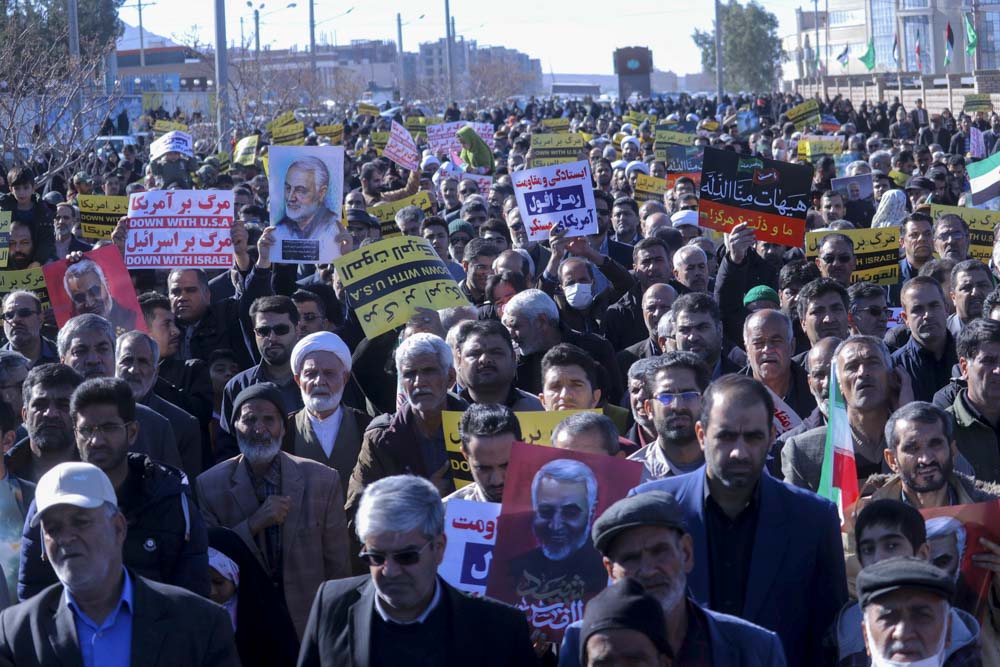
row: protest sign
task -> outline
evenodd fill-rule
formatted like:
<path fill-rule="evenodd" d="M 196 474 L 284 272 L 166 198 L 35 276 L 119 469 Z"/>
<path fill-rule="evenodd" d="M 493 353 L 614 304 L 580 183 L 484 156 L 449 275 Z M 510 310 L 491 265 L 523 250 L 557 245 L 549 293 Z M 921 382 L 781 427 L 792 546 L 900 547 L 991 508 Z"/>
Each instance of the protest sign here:
<path fill-rule="evenodd" d="M 636 111 L 630 111 L 623 114 L 623 121 L 626 123 L 630 123 L 637 127 L 644 122 L 648 122 L 650 126 L 655 126 L 657 119 L 656 115 L 647 114 Z"/>
<path fill-rule="evenodd" d="M 566 230 L 569 237 L 582 236 L 597 232 L 597 222 L 594 205 L 594 197 L 589 164 L 585 161 L 526 170 L 513 173 L 516 200 L 527 230 L 529 241 L 547 240 L 551 229 Z"/>
<path fill-rule="evenodd" d="M 375 105 L 363 102 L 359 102 L 357 106 L 357 114 L 360 115 L 374 116 L 375 117 L 379 116 L 380 112 L 379 108 Z"/>
<path fill-rule="evenodd" d="M 842 234 L 851 239 L 854 245 L 855 269 L 851 276 L 851 283 L 866 281 L 886 286 L 899 284 L 900 243 L 899 242 L 899 227 L 886 227 L 887 228 L 842 230 L 834 232 L 827 230 L 813 231 L 806 234 L 805 248 L 807 260 L 814 260 L 818 254 L 818 247 L 824 237 L 833 233 Z"/>
<path fill-rule="evenodd" d="M 425 214 L 430 215 L 433 209 L 433 204 L 430 195 L 427 191 L 420 191 L 416 194 L 406 198 L 389 202 L 381 202 L 369 208 L 368 213 L 380 221 L 381 237 L 386 238 L 401 234 L 395 223 L 395 215 L 400 209 L 413 205 L 418 206 Z"/>
<path fill-rule="evenodd" d="M 436 154 L 442 152 L 449 156 L 452 152 L 459 153 L 462 147 L 456 135 L 457 131 L 467 125 L 472 126 L 474 130 L 492 150 L 495 144 L 493 127 L 491 123 L 469 123 L 461 121 L 443 123 L 426 126 L 427 139 L 430 150 Z"/>
<path fill-rule="evenodd" d="M 658 201 L 662 202 L 664 193 L 667 189 L 666 184 L 666 179 L 648 176 L 639 172 L 635 184 L 634 199 L 639 202 L 650 201 Z"/>
<path fill-rule="evenodd" d="M 741 111 L 736 114 L 737 133 L 743 137 L 757 131 L 760 129 L 760 118 L 754 111 Z"/>
<path fill-rule="evenodd" d="M 408 116 L 404 122 L 404 126 L 416 139 L 420 136 L 426 137 L 426 129 L 428 125 L 439 124 L 444 122 L 442 117 L 412 116 Z"/>
<path fill-rule="evenodd" d="M 502 508 L 498 523 L 498 533 L 488 580 L 487 596 L 524 610 L 532 630 L 539 630 L 544 636 L 543 641 L 559 641 L 566 626 L 581 619 L 585 602 L 605 588 L 608 579 L 600 556 L 590 540 L 591 523 L 612 503 L 622 498 L 640 481 L 642 465 L 622 458 L 531 445 L 514 442 L 506 475 Z M 559 518 L 552 517 L 553 505 L 557 505 Z"/>
<path fill-rule="evenodd" d="M 373 147 L 377 155 L 383 155 L 385 148 L 388 143 L 390 136 L 390 132 L 372 132 L 370 135 L 370 139 Z"/>
<path fill-rule="evenodd" d="M 655 150 L 662 150 L 667 145 L 672 144 L 686 146 L 692 146 L 694 142 L 699 136 L 695 133 L 691 133 L 679 131 L 672 125 L 658 125 L 655 129 Z"/>
<path fill-rule="evenodd" d="M 373 338 L 405 323 L 420 306 L 438 310 L 449 307 L 470 305 L 446 266 L 427 240 L 416 237 L 398 237 L 378 241 L 334 260 L 334 266 L 347 294 L 349 304 L 357 316 L 366 337 Z"/>
<path fill-rule="evenodd" d="M 480 193 L 484 197 L 488 197 L 491 188 L 493 184 L 493 176 L 487 175 L 483 175 L 472 173 L 463 173 L 460 180 L 471 180 L 475 182 Z"/>
<path fill-rule="evenodd" d="M 219 161 L 219 173 L 222 174 L 229 172 L 231 164 L 231 156 L 228 151 L 220 151 L 213 156 Z"/>
<path fill-rule="evenodd" d="M 816 135 L 805 135 L 799 140 L 797 149 L 799 157 L 804 157 L 814 164 L 818 163 L 821 158 L 828 157 L 835 157 L 840 155 L 843 149 L 842 140 L 826 138 Z"/>
<path fill-rule="evenodd" d="M 996 153 L 988 158 L 967 164 L 966 170 L 970 180 L 971 190 L 971 204 L 980 205 L 1000 195 L 1000 153 Z"/>
<path fill-rule="evenodd" d="M 901 315 L 902 311 L 902 307 L 888 307 L 889 313 L 887 318 L 886 329 L 888 331 L 903 323 Z"/>
<path fill-rule="evenodd" d="M 924 517 L 931 562 L 945 570 L 956 582 L 955 606 L 974 615 L 981 623 L 987 615 L 990 590 L 994 575 L 991 571 L 973 561 L 975 556 L 993 553 L 980 544 L 980 539 L 984 538 L 995 543 L 1000 543 L 1000 501 L 995 500 L 990 502 L 950 506 L 920 510 Z"/>
<path fill-rule="evenodd" d="M 971 114 L 977 112 L 988 112 L 993 110 L 993 105 L 990 94 L 986 93 L 982 94 L 968 94 L 964 96 L 963 112 Z"/>
<path fill-rule="evenodd" d="M 117 247 L 112 245 L 85 252 L 81 261 L 71 264 L 66 260 L 50 262 L 42 267 L 57 325 L 62 328 L 71 317 L 86 313 L 93 313 L 111 321 L 117 337 L 131 330 L 148 331 L 128 271 Z"/>
<path fill-rule="evenodd" d="M 0 268 L 7 267 L 9 259 L 9 250 L 11 226 L 11 211 L 2 211 L 0 214 Z"/>
<path fill-rule="evenodd" d="M 805 229 L 805 217 L 809 207 L 812 176 L 812 167 L 757 157 L 744 156 L 731 151 L 705 148 L 700 193 L 699 217 L 702 227 L 728 233 L 736 225 L 746 223 L 757 230 L 756 240 L 772 242 L 791 247 L 801 247 Z"/>
<path fill-rule="evenodd" d="M 129 198 L 123 196 L 85 195 L 78 195 L 77 202 L 80 213 L 81 231 L 82 237 L 86 240 L 101 240 L 110 238 L 119 219 L 128 214 Z"/>
<path fill-rule="evenodd" d="M 565 418 L 577 413 L 586 412 L 600 414 L 600 409 L 586 410 L 526 411 L 514 412 L 522 431 L 522 440 L 529 444 L 547 446 L 551 445 L 551 435 L 556 426 Z M 462 453 L 460 431 L 459 427 L 463 412 L 457 411 L 442 411 L 442 428 L 453 479 L 458 489 L 474 482 L 468 464 Z"/>
<path fill-rule="evenodd" d="M 383 151 L 386 157 L 405 169 L 413 171 L 419 169 L 420 153 L 413 138 L 405 128 L 396 122 L 392 121 L 389 139 Z"/>
<path fill-rule="evenodd" d="M 694 183 L 696 190 L 700 185 L 702 173 L 700 171 L 696 172 L 688 172 L 668 173 L 666 177 L 666 190 L 672 190 L 675 186 L 676 182 L 681 178 L 690 178 Z"/>
<path fill-rule="evenodd" d="M 788 122 L 792 122 L 797 131 L 802 131 L 807 126 L 813 124 L 817 124 L 821 122 L 821 116 L 817 100 L 815 99 L 810 99 L 788 110 L 785 114 Z"/>
<path fill-rule="evenodd" d="M 531 154 L 530 163 L 532 167 L 547 166 L 577 161 L 580 157 L 583 147 L 583 137 L 579 134 L 566 133 L 556 134 L 543 134 L 537 133 L 531 135 L 531 142 L 530 146 Z"/>
<path fill-rule="evenodd" d="M 982 131 L 975 127 L 970 127 L 970 138 L 968 156 L 974 158 L 980 158 L 985 157 L 986 151 L 984 139 Z"/>
<path fill-rule="evenodd" d="M 702 166 L 704 151 L 702 147 L 675 145 L 669 144 L 657 149 L 656 159 L 664 162 L 668 173 L 676 173 L 695 172 L 700 173 Z"/>
<path fill-rule="evenodd" d="M 234 163 L 249 166 L 254 164 L 259 140 L 259 136 L 255 134 L 242 138 L 236 145 L 234 149 Z"/>
<path fill-rule="evenodd" d="M 871 173 L 835 178 L 831 180 L 831 186 L 834 191 L 841 193 L 845 201 L 868 200 L 872 200 L 874 188 L 873 183 L 873 177 Z"/>
<path fill-rule="evenodd" d="M 339 145 L 343 143 L 344 127 L 342 123 L 336 123 L 338 124 L 326 125 L 319 125 L 314 127 L 313 130 L 316 135 L 328 138 L 332 146 L 333 145 Z"/>
<path fill-rule="evenodd" d="M 227 269 L 232 266 L 233 254 L 230 234 L 233 218 L 233 192 L 229 190 L 157 190 L 134 193 L 130 196 L 128 210 L 129 228 L 126 240 L 125 266 L 131 268 L 216 268 Z"/>
<path fill-rule="evenodd" d="M 156 120 L 153 126 L 153 135 L 155 140 L 170 132 L 175 131 L 187 132 L 189 129 L 187 125 L 183 123 L 169 121 L 160 119 L 162 120 Z"/>
<path fill-rule="evenodd" d="M 497 535 L 497 522 L 502 504 L 455 499 L 446 502 L 445 517 L 445 533 L 447 540 L 444 556 L 437 573 L 452 586 L 464 592 L 481 597 L 485 595 L 492 554 Z"/>
<path fill-rule="evenodd" d="M 296 118 L 293 111 L 287 111 L 274 118 L 273 120 L 265 124 L 265 128 L 268 132 L 272 132 L 277 128 L 289 125 L 296 122 Z"/>
<path fill-rule="evenodd" d="M 570 119 L 568 118 L 546 118 L 541 120 L 541 125 L 555 132 L 562 132 L 564 133 L 569 131 Z"/>
<path fill-rule="evenodd" d="M 297 147 L 273 146 L 269 152 L 270 223 L 276 228 L 274 234 L 275 243 L 271 249 L 271 261 L 281 263 L 328 263 L 340 255 L 339 236 L 347 231 L 340 224 L 343 181 L 344 148 L 340 146 L 309 146 Z"/>
<path fill-rule="evenodd" d="M 962 218 L 968 226 L 970 231 L 970 242 L 969 253 L 970 257 L 988 264 L 992 255 L 994 230 L 1000 222 L 1000 211 L 988 210 L 954 206 L 947 206 L 936 204 L 931 204 L 931 216 L 935 221 L 940 217 L 947 214 L 956 215 Z"/>
<path fill-rule="evenodd" d="M 177 152 L 189 157 L 193 156 L 193 141 L 191 135 L 185 132 L 179 131 L 172 131 L 153 141 L 150 147 L 150 158 L 154 160 L 171 152 Z"/>
<path fill-rule="evenodd" d="M 304 145 L 305 131 L 305 125 L 301 122 L 295 122 L 275 128 L 271 131 L 271 142 L 273 146 L 295 146 Z"/>
<path fill-rule="evenodd" d="M 51 307 L 50 299 L 42 267 L 17 270 L 0 270 L 0 300 L 10 293 L 16 291 L 31 291 L 41 302 L 43 310 Z"/>

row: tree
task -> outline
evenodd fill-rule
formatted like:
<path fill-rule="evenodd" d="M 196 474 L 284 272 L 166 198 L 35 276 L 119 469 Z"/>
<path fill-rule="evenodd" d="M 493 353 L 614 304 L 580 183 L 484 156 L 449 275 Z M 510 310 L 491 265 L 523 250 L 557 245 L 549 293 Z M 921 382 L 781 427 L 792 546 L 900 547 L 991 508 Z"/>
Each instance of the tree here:
<path fill-rule="evenodd" d="M 735 0 L 719 5 L 722 27 L 724 86 L 730 90 L 761 91 L 771 90 L 781 74 L 781 64 L 786 58 L 778 34 L 778 21 L 776 16 L 759 5 L 753 0 L 744 5 Z M 701 52 L 701 60 L 704 72 L 714 73 L 716 60 L 714 30 L 704 31 L 696 29 L 691 37 Z"/>
<path fill-rule="evenodd" d="M 43 41 L 54 42 L 58 41 L 68 49 L 68 13 L 66 0 L 0 0 L 0 32 L 5 44 L 17 44 L 10 40 L 29 28 Z M 118 18 L 118 11 L 125 0 L 79 0 L 77 15 L 81 56 L 85 59 L 99 54 L 104 56 L 109 45 L 113 46 L 124 30 Z"/>
<path fill-rule="evenodd" d="M 469 96 L 485 106 L 504 102 L 508 97 L 528 93 L 532 81 L 532 77 L 509 63 L 502 62 L 498 60 L 481 60 L 472 64 L 469 71 Z"/>

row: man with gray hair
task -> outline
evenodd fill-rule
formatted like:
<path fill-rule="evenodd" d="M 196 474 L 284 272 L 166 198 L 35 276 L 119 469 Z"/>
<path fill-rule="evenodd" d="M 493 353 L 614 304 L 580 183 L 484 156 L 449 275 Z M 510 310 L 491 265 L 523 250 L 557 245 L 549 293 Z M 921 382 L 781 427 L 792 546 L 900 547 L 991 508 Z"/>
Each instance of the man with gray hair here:
<path fill-rule="evenodd" d="M 411 205 L 403 208 L 396 212 L 395 217 L 395 223 L 400 232 L 404 236 L 421 236 L 421 225 L 425 219 L 425 215 L 422 209 L 415 205 Z"/>
<path fill-rule="evenodd" d="M 137 313 L 127 309 L 112 298 L 103 269 L 95 262 L 89 259 L 83 259 L 77 262 L 69 264 L 63 277 L 63 286 L 72 304 L 72 315 L 91 313 L 108 319 L 114 326 L 116 336 L 136 328 Z"/>
<path fill-rule="evenodd" d="M 194 480 L 203 470 L 202 432 L 198 420 L 185 410 L 155 394 L 153 390 L 158 376 L 159 348 L 157 341 L 144 332 L 131 331 L 119 337 L 116 343 L 115 375 L 126 382 L 131 388 L 137 404 L 149 408 L 167 419 L 174 430 L 183 470 L 189 480 Z"/>
<path fill-rule="evenodd" d="M 15 421 L 15 426 L 20 426 L 23 419 L 22 412 L 23 404 L 23 383 L 31 367 L 27 358 L 17 352 L 6 350 L 0 350 L 0 400 L 10 405 Z"/>
<path fill-rule="evenodd" d="M 437 570 L 444 556 L 446 544 L 444 508 L 437 488 L 427 480 L 414 475 L 394 475 L 375 482 L 366 488 L 359 504 L 356 523 L 357 536 L 362 546 L 361 556 L 369 574 L 322 584 L 314 600 L 300 650 L 298 667 L 326 667 L 332 665 L 444 665 L 458 663 L 491 667 L 530 667 L 537 663 L 524 614 L 500 602 L 463 595 L 438 576 Z"/>
<path fill-rule="evenodd" d="M 284 217 L 276 224 L 275 241 L 286 238 L 305 240 L 317 240 L 334 230 L 340 231 L 338 217 L 325 205 L 330 183 L 329 169 L 322 160 L 314 156 L 307 156 L 297 159 L 291 163 L 285 172 Z"/>
<path fill-rule="evenodd" d="M 620 453 L 619 437 L 614 422 L 608 417 L 601 414 L 586 412 L 580 412 L 566 417 L 553 428 L 551 439 L 551 445 L 556 448 L 592 454 L 616 456 Z"/>
<path fill-rule="evenodd" d="M 0 349 L 16 351 L 25 356 L 32 366 L 47 363 L 55 363 L 59 359 L 55 343 L 41 334 L 43 316 L 41 302 L 35 294 L 28 291 L 18 290 L 4 296 L 2 312 L 4 333 L 9 341 Z"/>
<path fill-rule="evenodd" d="M 440 337 L 427 333 L 415 333 L 407 338 L 396 350 L 396 368 L 406 402 L 393 415 L 383 415 L 372 422 L 364 434 L 361 450 L 350 480 L 346 505 L 349 518 L 353 518 L 365 488 L 376 480 L 399 474 L 415 474 L 431 480 L 442 496 L 450 494 L 455 488 L 451 473 L 441 422 L 443 410 L 465 411 L 469 403 L 447 391 L 456 381 L 452 349 Z"/>

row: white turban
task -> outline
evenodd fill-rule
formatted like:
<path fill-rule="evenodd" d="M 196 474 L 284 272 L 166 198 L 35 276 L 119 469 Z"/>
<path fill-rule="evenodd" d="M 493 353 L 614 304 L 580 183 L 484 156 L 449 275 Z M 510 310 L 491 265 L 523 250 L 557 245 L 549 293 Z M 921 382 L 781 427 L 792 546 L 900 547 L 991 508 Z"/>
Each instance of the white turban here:
<path fill-rule="evenodd" d="M 625 145 L 630 143 L 634 144 L 637 148 L 641 148 L 641 143 L 640 145 L 639 139 L 633 136 L 628 136 L 623 138 L 621 142 L 621 147 L 623 150 Z"/>
<path fill-rule="evenodd" d="M 625 169 L 626 174 L 630 174 L 634 171 L 638 171 L 648 176 L 649 174 L 649 167 L 645 162 L 638 160 L 628 163 Z"/>
<path fill-rule="evenodd" d="M 352 356 L 348 347 L 339 336 L 330 332 L 321 331 L 310 334 L 298 341 L 291 354 L 291 366 L 294 374 L 299 375 L 306 356 L 310 353 L 318 351 L 331 352 L 336 355 L 347 371 L 352 369 Z"/>
<path fill-rule="evenodd" d="M 208 551 L 209 565 L 214 569 L 222 576 L 230 581 L 238 588 L 239 582 L 239 567 L 233 560 L 221 552 L 209 546 Z"/>

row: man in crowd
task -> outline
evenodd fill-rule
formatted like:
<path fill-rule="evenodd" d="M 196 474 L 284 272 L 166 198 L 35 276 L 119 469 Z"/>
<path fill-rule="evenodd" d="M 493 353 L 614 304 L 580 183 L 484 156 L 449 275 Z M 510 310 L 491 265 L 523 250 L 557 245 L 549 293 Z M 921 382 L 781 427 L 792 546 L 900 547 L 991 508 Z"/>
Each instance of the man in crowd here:
<path fill-rule="evenodd" d="M 702 397 L 702 411 L 695 431 L 705 454 L 706 466 L 685 475 L 644 483 L 629 493 L 664 491 L 673 494 L 682 508 L 687 526 L 699 526 L 692 535 L 695 564 L 687 584 L 695 600 L 715 611 L 735 615 L 775 632 L 780 637 L 790 665 L 819 664 L 822 636 L 847 598 L 845 568 L 837 510 L 829 501 L 782 483 L 762 473 L 768 450 L 774 438 L 774 403 L 768 390 L 758 381 L 740 375 L 727 375 L 712 383 Z M 795 581 L 782 575 L 782 562 L 794 563 Z M 786 607 L 802 610 L 795 614 L 782 613 Z M 780 607 L 768 601 L 782 600 Z"/>
<path fill-rule="evenodd" d="M 940 284 L 931 277 L 917 276 L 905 282 L 901 290 L 902 318 L 910 332 L 910 339 L 892 355 L 893 364 L 901 369 L 908 375 L 912 385 L 914 400 L 931 401 L 935 392 L 949 382 L 952 368 L 958 361 L 955 350 L 955 339 L 946 326 L 945 296 Z"/>
<path fill-rule="evenodd" d="M 617 456 L 621 455 L 620 437 L 614 422 L 607 416 L 590 412 L 581 412 L 568 415 L 554 427 L 551 436 L 551 445 L 556 448 L 598 455 Z"/>
<path fill-rule="evenodd" d="M 20 353 L 28 359 L 32 367 L 41 364 L 58 362 L 59 356 L 54 342 L 42 336 L 41 331 L 43 321 L 41 302 L 34 293 L 26 291 L 13 291 L 4 297 L 2 310 L 4 333 L 8 341 L 2 348 Z"/>
<path fill-rule="evenodd" d="M 636 360 L 654 357 L 662 353 L 657 330 L 659 322 L 663 315 L 670 311 L 677 297 L 677 292 L 671 285 L 662 283 L 654 283 L 643 294 L 641 304 L 641 315 L 645 333 L 647 337 L 619 351 L 616 356 L 620 369 L 628 369 Z M 641 243 L 648 241 L 653 241 L 657 239 L 644 239 Z"/>
<path fill-rule="evenodd" d="M 648 333 L 648 325 L 644 327 L 644 318 L 645 296 L 653 286 L 659 286 L 657 292 L 661 296 L 665 293 L 663 288 L 668 288 L 676 294 L 676 289 L 669 284 L 673 279 L 673 268 L 670 257 L 670 252 L 665 242 L 657 238 L 644 238 L 633 247 L 633 258 L 635 282 L 621 298 L 609 307 L 602 320 L 602 335 L 609 340 L 617 351 L 642 341 Z"/>
<path fill-rule="evenodd" d="M 837 233 L 831 233 L 823 237 L 820 241 L 815 262 L 823 277 L 835 280 L 846 289 L 851 284 L 851 276 L 856 267 L 856 259 L 854 255 L 854 244 L 850 237 Z M 826 197 L 832 190 L 824 194 L 824 202 Z"/>
<path fill-rule="evenodd" d="M 469 241 L 464 249 L 461 264 L 465 274 L 465 279 L 459 286 L 465 296 L 474 305 L 479 306 L 483 304 L 488 296 L 484 292 L 487 278 L 493 273 L 492 264 L 499 252 L 495 245 L 484 239 L 477 237 Z"/>
<path fill-rule="evenodd" d="M 283 397 L 275 385 L 264 382 L 254 384 L 241 391 L 234 402 L 232 428 L 241 453 L 202 473 L 197 480 L 197 491 L 201 509 L 209 525 L 226 527 L 236 532 L 264 568 L 270 582 L 283 592 L 288 609 L 300 637 L 304 631 L 311 601 L 322 582 L 349 575 L 346 519 L 342 504 L 344 496 L 337 471 L 317 462 L 292 456 L 281 451 L 286 415 Z"/>
<path fill-rule="evenodd" d="M 950 287 L 950 297 L 956 311 L 948 316 L 946 323 L 949 332 L 956 339 L 964 327 L 975 319 L 983 316 L 983 306 L 985 299 L 993 290 L 994 286 L 988 266 L 977 260 L 966 259 L 958 262 L 951 270 Z"/>
<path fill-rule="evenodd" d="M 800 322 L 810 344 L 815 345 L 820 339 L 828 337 L 846 338 L 848 334 L 848 321 L 849 299 L 847 291 L 843 284 L 830 277 L 822 277 L 804 285 L 798 295 L 796 304 Z M 802 364 L 806 355 L 802 353 L 795 358 L 796 362 Z"/>
<path fill-rule="evenodd" d="M 512 444 L 522 439 L 522 432 L 516 416 L 508 406 L 492 404 L 473 404 L 463 413 L 459 426 L 462 454 L 468 465 L 473 482 L 459 489 L 445 498 L 445 502 L 455 499 L 483 502 L 501 503 Z"/>
<path fill-rule="evenodd" d="M 480 320 L 460 324 L 455 340 L 457 356 L 457 380 L 462 389 L 459 395 L 470 404 L 502 404 L 516 411 L 542 410 L 543 406 L 537 398 L 515 386 L 516 359 L 510 334 L 502 324 L 495 320 Z"/>
<path fill-rule="evenodd" d="M 976 480 L 1000 482 L 1000 446 L 995 428 L 1000 421 L 1000 380 L 997 376 L 997 370 L 1000 366 L 1000 322 L 987 319 L 977 319 L 969 323 L 958 336 L 957 349 L 959 364 L 966 386 L 960 389 L 947 410 L 955 419 L 955 438 L 958 449 L 971 464 Z"/>
<path fill-rule="evenodd" d="M 946 214 L 940 216 L 934 223 L 933 231 L 934 249 L 938 257 L 949 259 L 957 263 L 967 260 L 970 243 L 970 231 L 968 225 L 961 216 L 954 214 Z"/>
<path fill-rule="evenodd" d="M 872 336 L 881 338 L 886 332 L 889 311 L 886 302 L 886 292 L 883 287 L 867 281 L 860 281 L 851 285 L 847 290 L 850 303 L 848 314 L 848 324 L 851 335 L 859 335 Z"/>
<path fill-rule="evenodd" d="M 740 372 L 741 368 L 730 359 L 723 355 L 723 346 L 721 314 L 715 301 L 710 295 L 698 292 L 681 295 L 674 303 L 671 309 L 674 325 L 675 350 L 692 352 L 700 357 L 711 371 L 711 378 L 716 379 L 724 374 Z"/>
<path fill-rule="evenodd" d="M 902 246 L 904 253 L 904 258 L 899 261 L 899 284 L 890 287 L 889 294 L 890 305 L 901 306 L 901 287 L 910 279 L 917 276 L 919 271 L 922 266 L 933 259 L 933 227 L 930 218 L 920 213 L 915 213 L 907 217 L 900 232 Z"/>
<path fill-rule="evenodd" d="M 773 397 L 779 398 L 799 419 L 810 414 L 816 406 L 815 400 L 809 390 L 807 376 L 803 368 L 792 360 L 794 345 L 792 322 L 782 311 L 768 309 L 756 312 L 747 317 L 744 327 L 744 343 L 749 364 L 748 369 L 753 378 L 764 384 Z"/>

